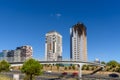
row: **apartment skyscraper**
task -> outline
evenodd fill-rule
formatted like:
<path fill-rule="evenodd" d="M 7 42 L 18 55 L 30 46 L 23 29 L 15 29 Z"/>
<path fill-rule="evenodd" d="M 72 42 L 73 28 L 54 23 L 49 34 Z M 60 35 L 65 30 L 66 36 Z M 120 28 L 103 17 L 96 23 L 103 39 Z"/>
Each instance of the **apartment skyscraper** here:
<path fill-rule="evenodd" d="M 46 35 L 45 49 L 45 60 L 50 61 L 58 61 L 62 60 L 62 37 L 59 33 L 55 31 L 50 31 L 52 32 L 48 32 Z"/>
<path fill-rule="evenodd" d="M 86 28 L 84 24 L 82 23 L 78 23 L 76 24 L 71 28 L 70 29 L 70 59 L 74 61 L 87 61 L 87 37 Z"/>

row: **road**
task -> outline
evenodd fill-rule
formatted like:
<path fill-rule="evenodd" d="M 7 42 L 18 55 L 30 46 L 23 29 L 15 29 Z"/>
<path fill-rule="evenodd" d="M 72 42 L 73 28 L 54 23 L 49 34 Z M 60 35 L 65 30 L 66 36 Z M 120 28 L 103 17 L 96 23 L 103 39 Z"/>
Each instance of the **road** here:
<path fill-rule="evenodd" d="M 39 76 L 36 77 L 36 80 L 66 80 L 70 78 L 79 78 L 76 76 L 72 76 L 72 74 L 69 74 L 68 72 L 68 74 L 64 76 L 64 78 L 62 78 L 63 77 L 62 74 L 60 73 L 46 72 L 44 72 L 43 75 Z M 107 80 L 111 79 L 120 80 L 120 78 L 118 77 L 114 78 L 103 75 L 83 75 L 82 79 L 83 78 L 85 80 L 91 79 L 95 79 L 106 80 L 107 78 Z M 20 77 L 20 80 L 24 80 L 23 79 L 25 75 L 19 71 L 13 71 L 5 73 L 0 73 L 6 75 L 12 78 L 13 78 L 14 73 L 15 74 L 19 74 L 20 75 L 19 79 Z M 60 77 L 61 77 L 61 78 L 60 78 Z"/>

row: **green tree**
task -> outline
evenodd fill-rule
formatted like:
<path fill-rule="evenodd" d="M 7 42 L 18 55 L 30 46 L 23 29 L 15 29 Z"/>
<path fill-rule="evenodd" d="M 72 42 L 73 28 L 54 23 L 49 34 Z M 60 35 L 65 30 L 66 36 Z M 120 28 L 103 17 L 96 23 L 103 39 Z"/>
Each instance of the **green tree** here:
<path fill-rule="evenodd" d="M 102 64 L 106 64 L 103 60 L 101 63 Z"/>
<path fill-rule="evenodd" d="M 75 65 L 72 65 L 72 69 L 75 70 Z"/>
<path fill-rule="evenodd" d="M 51 71 L 53 67 L 52 63 L 50 67 L 51 67 Z"/>
<path fill-rule="evenodd" d="M 58 64 L 56 64 L 57 69 L 59 72 L 60 65 Z"/>
<path fill-rule="evenodd" d="M 90 66 L 88 65 L 86 65 L 86 70 L 90 70 Z"/>
<path fill-rule="evenodd" d="M 83 65 L 82 68 L 82 70 L 86 70 L 86 66 L 88 65 Z"/>
<path fill-rule="evenodd" d="M 110 71 L 110 68 L 106 68 L 106 71 Z"/>
<path fill-rule="evenodd" d="M 116 72 L 119 72 L 120 74 L 120 68 L 119 66 L 116 70 Z"/>
<path fill-rule="evenodd" d="M 21 69 L 21 73 L 22 72 L 26 74 L 26 78 L 25 76 L 26 79 L 24 80 L 34 80 L 35 75 L 39 75 L 42 74 L 42 70 L 41 72 L 42 69 L 42 65 L 37 61 L 33 59 L 30 59 L 25 62 L 24 63 Z"/>
<path fill-rule="evenodd" d="M 109 67 L 114 68 L 120 64 L 116 61 L 113 60 L 109 62 L 108 61 L 107 66 L 111 66 Z"/>
<path fill-rule="evenodd" d="M 91 70 L 95 70 L 95 67 L 93 66 L 91 66 Z"/>
<path fill-rule="evenodd" d="M 64 70 L 67 70 L 67 67 L 65 66 Z"/>
<path fill-rule="evenodd" d="M 107 64 L 107 69 L 105 70 L 109 71 L 118 72 L 119 70 L 118 71 L 119 63 L 117 61 L 113 60 L 111 62 L 110 60 Z"/>
<path fill-rule="evenodd" d="M 0 63 L 0 72 L 5 72 L 9 71 L 10 64 L 6 61 L 4 60 L 3 59 Z"/>
<path fill-rule="evenodd" d="M 70 71 L 72 69 L 70 65 L 69 68 Z"/>

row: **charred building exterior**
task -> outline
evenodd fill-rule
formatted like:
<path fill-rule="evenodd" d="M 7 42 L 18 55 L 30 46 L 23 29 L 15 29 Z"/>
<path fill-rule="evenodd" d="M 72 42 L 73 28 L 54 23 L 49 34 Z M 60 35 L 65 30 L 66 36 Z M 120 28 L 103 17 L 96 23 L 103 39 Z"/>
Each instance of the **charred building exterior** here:
<path fill-rule="evenodd" d="M 59 33 L 55 31 L 50 31 L 52 32 L 48 32 L 46 35 L 45 49 L 45 60 L 48 61 L 61 61 L 62 59 L 62 37 Z"/>
<path fill-rule="evenodd" d="M 70 59 L 74 61 L 87 61 L 87 37 L 86 28 L 84 24 L 82 23 L 78 23 L 76 24 L 71 28 L 70 29 Z"/>

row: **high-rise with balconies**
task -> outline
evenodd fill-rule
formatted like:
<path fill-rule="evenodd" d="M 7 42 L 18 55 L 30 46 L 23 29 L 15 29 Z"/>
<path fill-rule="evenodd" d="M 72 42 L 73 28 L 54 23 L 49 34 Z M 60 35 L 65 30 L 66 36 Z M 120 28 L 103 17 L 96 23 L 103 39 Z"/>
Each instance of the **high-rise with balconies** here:
<path fill-rule="evenodd" d="M 76 24 L 71 28 L 70 29 L 70 59 L 74 61 L 87 61 L 87 37 L 86 28 L 84 24 L 82 23 L 78 23 Z"/>
<path fill-rule="evenodd" d="M 45 60 L 50 61 L 61 61 L 62 59 L 62 37 L 58 32 L 54 31 L 51 31 L 46 34 L 45 48 Z"/>

